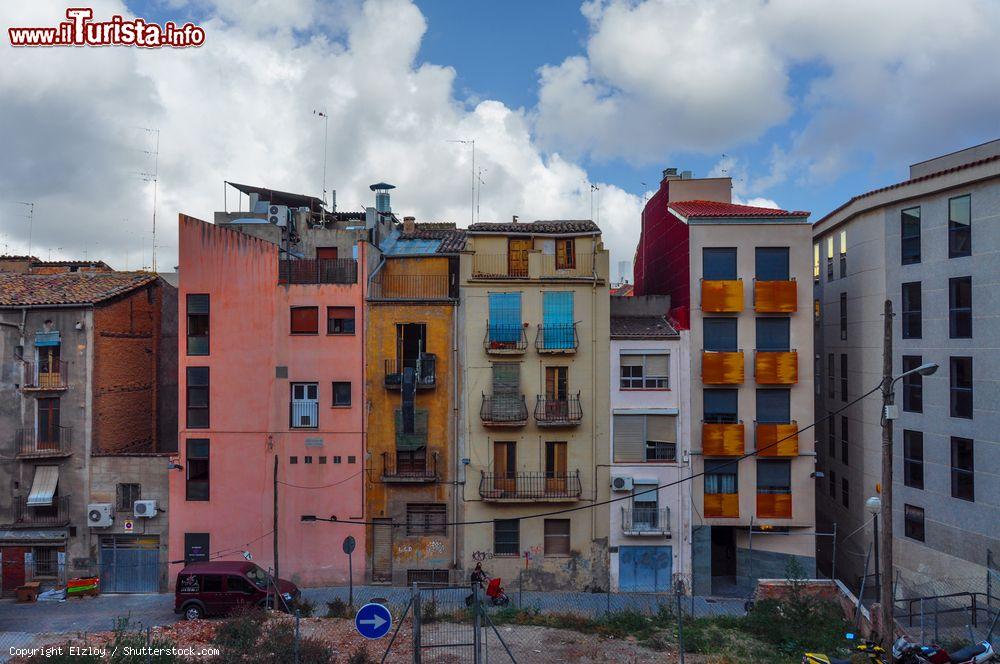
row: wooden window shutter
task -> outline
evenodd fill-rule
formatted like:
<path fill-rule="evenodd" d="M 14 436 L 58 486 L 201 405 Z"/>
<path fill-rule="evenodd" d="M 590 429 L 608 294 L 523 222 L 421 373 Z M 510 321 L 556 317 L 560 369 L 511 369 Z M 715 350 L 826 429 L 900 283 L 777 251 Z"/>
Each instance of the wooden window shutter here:
<path fill-rule="evenodd" d="M 647 431 L 646 438 L 651 441 L 677 443 L 676 426 L 676 417 L 671 415 L 646 415 Z"/>
<path fill-rule="evenodd" d="M 614 462 L 645 462 L 645 416 L 639 415 L 614 415 Z"/>

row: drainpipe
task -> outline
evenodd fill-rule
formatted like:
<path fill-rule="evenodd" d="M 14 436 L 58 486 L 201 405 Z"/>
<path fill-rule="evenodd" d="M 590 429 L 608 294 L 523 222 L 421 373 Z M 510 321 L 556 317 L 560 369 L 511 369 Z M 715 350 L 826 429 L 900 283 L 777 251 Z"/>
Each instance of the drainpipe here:
<path fill-rule="evenodd" d="M 597 344 L 596 325 L 597 319 L 596 304 L 597 282 L 597 246 L 595 237 L 592 241 L 592 304 L 591 308 L 592 318 L 591 336 L 592 340 L 592 365 L 591 382 L 592 404 L 592 423 L 591 427 L 592 437 L 593 490 L 593 499 L 596 503 L 598 499 L 597 460 L 597 406 L 597 389 L 598 385 L 597 374 Z M 596 540 L 597 519 L 596 506 L 591 510 L 592 543 Z"/>
<path fill-rule="evenodd" d="M 453 432 L 452 445 L 452 475 L 451 490 L 453 519 L 456 523 L 461 520 L 458 518 L 459 460 L 458 441 L 460 424 L 459 420 L 460 412 L 459 405 L 460 397 L 459 392 L 458 335 L 459 331 L 458 322 L 458 302 L 453 306 L 452 313 L 453 324 L 451 357 L 453 386 L 452 399 L 453 407 L 452 428 Z M 459 526 L 454 526 L 452 530 L 452 569 L 458 569 L 458 534 Z M 459 272 L 455 277 L 460 280 L 461 276 L 461 265 L 459 261 Z M 456 283 L 456 292 L 459 287 Z"/>

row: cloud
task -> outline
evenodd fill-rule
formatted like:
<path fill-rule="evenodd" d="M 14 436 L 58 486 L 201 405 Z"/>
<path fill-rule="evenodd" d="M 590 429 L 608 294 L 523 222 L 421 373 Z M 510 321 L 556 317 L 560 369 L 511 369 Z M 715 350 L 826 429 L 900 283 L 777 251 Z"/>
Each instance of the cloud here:
<path fill-rule="evenodd" d="M 149 265 L 152 188 L 138 173 L 152 171 L 153 127 L 159 131 L 157 228 L 158 268 L 169 270 L 176 262 L 176 220 L 178 211 L 209 220 L 223 205 L 223 179 L 319 195 L 322 187 L 324 125 L 312 110 L 329 113 L 327 188 L 337 190 L 338 209 L 355 210 L 372 203 L 368 184 L 382 180 L 395 184 L 393 208 L 422 220 L 470 221 L 472 170 L 470 147 L 448 141 L 475 138 L 476 168 L 484 168 L 479 215 L 482 220 L 590 217 L 591 184 L 584 167 L 538 145 L 525 112 L 488 99 L 469 107 L 455 95 L 453 67 L 414 63 L 427 23 L 417 6 L 405 0 L 331 4 L 302 0 L 243 10 L 243 2 L 195 0 L 172 5 L 195 16 L 207 33 L 204 47 L 189 50 L 109 48 L 12 49 L 0 41 L 0 98 L 0 132 L 6 155 L 0 163 L 0 224 L 14 250 L 27 250 L 23 209 L 5 201 L 36 201 L 33 252 L 40 255 L 104 258 L 117 267 Z M 630 259 L 635 247 L 641 199 L 616 187 L 603 184 L 599 219 L 616 258 Z M 66 6 L 45 2 L 16 7 L 0 5 L 0 22 L 6 25 L 55 25 Z M 96 17 L 129 12 L 119 1 L 95 0 Z"/>

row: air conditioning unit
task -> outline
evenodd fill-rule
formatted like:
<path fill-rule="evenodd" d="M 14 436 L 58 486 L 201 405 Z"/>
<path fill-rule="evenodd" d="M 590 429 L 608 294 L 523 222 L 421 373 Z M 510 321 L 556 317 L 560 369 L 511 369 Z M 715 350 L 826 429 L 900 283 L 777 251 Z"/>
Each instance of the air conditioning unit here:
<path fill-rule="evenodd" d="M 634 482 L 633 477 L 618 476 L 612 477 L 611 484 L 611 488 L 615 491 L 629 491 L 633 490 Z"/>
<path fill-rule="evenodd" d="M 289 211 L 287 206 L 273 204 L 268 206 L 268 222 L 283 227 L 287 225 L 289 216 Z"/>
<path fill-rule="evenodd" d="M 111 526 L 114 520 L 113 513 L 112 504 L 108 503 L 95 503 L 88 505 L 88 525 L 93 528 L 106 528 Z"/>
<path fill-rule="evenodd" d="M 138 500 L 134 502 L 134 514 L 136 518 L 154 518 L 157 514 L 157 505 L 155 500 Z"/>

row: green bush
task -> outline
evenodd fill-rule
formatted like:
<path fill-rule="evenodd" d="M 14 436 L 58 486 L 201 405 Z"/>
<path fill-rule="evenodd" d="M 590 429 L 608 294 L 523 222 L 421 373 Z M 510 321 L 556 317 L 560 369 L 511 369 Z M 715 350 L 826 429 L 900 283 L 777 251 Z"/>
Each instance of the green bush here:
<path fill-rule="evenodd" d="M 213 641 L 227 657 L 237 658 L 252 655 L 256 650 L 257 643 L 262 633 L 263 625 L 268 618 L 267 614 L 262 608 L 254 606 L 247 606 L 236 610 L 228 619 L 218 625 Z"/>
<path fill-rule="evenodd" d="M 348 605 L 340 598 L 335 598 L 335 599 L 327 603 L 327 617 L 344 618 L 350 617 L 351 607 Z"/>

